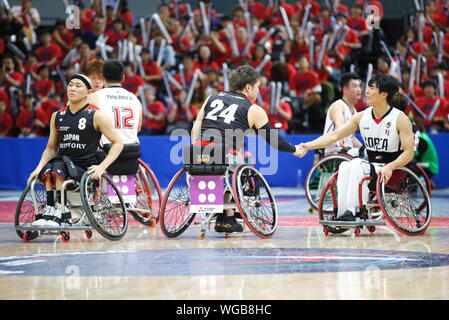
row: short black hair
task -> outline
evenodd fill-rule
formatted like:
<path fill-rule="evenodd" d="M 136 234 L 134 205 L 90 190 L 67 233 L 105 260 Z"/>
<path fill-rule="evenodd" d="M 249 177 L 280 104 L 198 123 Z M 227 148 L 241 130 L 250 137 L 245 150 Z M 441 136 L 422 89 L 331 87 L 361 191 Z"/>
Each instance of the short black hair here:
<path fill-rule="evenodd" d="M 233 71 L 230 80 L 230 91 L 240 91 L 244 89 L 247 84 L 254 86 L 260 78 L 259 72 L 255 69 L 248 65 L 244 65 L 239 67 Z"/>
<path fill-rule="evenodd" d="M 400 110 L 405 113 L 406 110 L 408 106 L 408 101 L 405 97 L 405 96 L 398 92 L 393 96 L 391 105 L 395 108 Z"/>
<path fill-rule="evenodd" d="M 356 73 L 352 72 L 347 72 L 349 73 L 345 73 L 341 76 L 340 85 L 341 89 L 348 86 L 351 80 L 361 80 L 360 76 Z"/>
<path fill-rule="evenodd" d="M 111 59 L 107 61 L 103 67 L 103 77 L 105 78 L 106 82 L 113 83 L 122 82 L 124 75 L 124 67 L 122 63 L 117 59 Z"/>
<path fill-rule="evenodd" d="M 395 95 L 399 90 L 399 84 L 397 80 L 390 76 L 386 75 L 376 75 L 368 82 L 368 86 L 370 86 L 370 87 L 375 85 L 379 89 L 379 93 L 387 93 L 387 102 L 390 106 L 393 102 L 393 98 Z"/>
<path fill-rule="evenodd" d="M 437 87 L 437 82 L 431 79 L 429 79 L 422 82 L 422 88 L 427 88 L 425 87 L 431 86 L 435 89 L 437 89 L 438 85 Z"/>

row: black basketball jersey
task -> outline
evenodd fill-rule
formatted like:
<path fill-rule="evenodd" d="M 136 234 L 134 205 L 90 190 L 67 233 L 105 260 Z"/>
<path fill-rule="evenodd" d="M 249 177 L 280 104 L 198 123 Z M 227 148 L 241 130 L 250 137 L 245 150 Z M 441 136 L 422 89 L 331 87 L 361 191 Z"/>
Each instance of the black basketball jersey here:
<path fill-rule="evenodd" d="M 249 129 L 248 116 L 248 112 L 250 108 L 254 103 L 246 96 L 240 93 L 227 91 L 216 94 L 211 96 L 204 108 L 204 117 L 202 123 L 200 140 L 208 142 L 212 142 L 224 144 L 229 147 L 236 149 L 240 149 L 243 144 L 243 133 Z"/>
<path fill-rule="evenodd" d="M 84 107 L 75 113 L 72 113 L 67 106 L 58 111 L 55 118 L 55 124 L 57 132 L 58 149 L 57 156 L 59 157 L 66 156 L 75 161 L 90 161 L 96 158 L 96 152 L 99 146 L 99 142 L 101 137 L 101 132 L 95 130 L 94 125 L 94 115 L 98 108 L 87 103 Z"/>

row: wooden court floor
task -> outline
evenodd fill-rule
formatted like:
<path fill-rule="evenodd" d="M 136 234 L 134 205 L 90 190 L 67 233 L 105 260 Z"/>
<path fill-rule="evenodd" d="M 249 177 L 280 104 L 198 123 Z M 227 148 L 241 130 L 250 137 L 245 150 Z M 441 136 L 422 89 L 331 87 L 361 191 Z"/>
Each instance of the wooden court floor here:
<path fill-rule="evenodd" d="M 280 210 L 280 224 L 273 238 L 264 240 L 248 233 L 226 239 L 220 234 L 209 232 L 205 240 L 198 240 L 199 227 L 192 226 L 177 239 L 167 239 L 158 228 L 151 228 L 132 223 L 125 237 L 121 241 L 112 242 L 95 233 L 89 241 L 82 231 L 72 232 L 70 242 L 64 242 L 58 236 L 45 236 L 26 244 L 16 235 L 12 222 L 0 218 L 0 300 L 19 299 L 31 300 L 50 299 L 83 299 L 210 300 L 253 300 L 366 299 L 375 300 L 430 299 L 445 300 L 449 298 L 449 208 L 449 190 L 438 190 L 432 200 L 435 215 L 431 226 L 424 236 L 408 237 L 398 233 L 391 227 L 380 227 L 372 234 L 364 230 L 359 238 L 351 232 L 326 237 L 317 222 L 318 218 L 307 213 L 307 203 L 303 196 L 295 190 L 278 190 L 276 194 Z M 16 195 L 0 193 L 0 217 L 7 216 Z"/>

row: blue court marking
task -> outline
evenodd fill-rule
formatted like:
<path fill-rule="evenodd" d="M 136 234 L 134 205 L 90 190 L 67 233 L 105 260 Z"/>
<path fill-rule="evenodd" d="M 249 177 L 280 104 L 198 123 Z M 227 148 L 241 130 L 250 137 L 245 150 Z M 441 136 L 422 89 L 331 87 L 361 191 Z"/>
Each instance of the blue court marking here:
<path fill-rule="evenodd" d="M 449 266 L 449 254 L 442 254 L 423 252 L 344 249 L 256 248 L 208 248 L 200 249 L 153 250 L 126 251 L 80 252 L 68 253 L 38 254 L 19 256 L 6 256 L 0 257 L 0 275 L 39 276 L 65 276 L 72 275 L 75 268 L 80 276 L 188 276 L 211 275 L 262 274 L 281 274 L 385 270 L 424 268 Z"/>

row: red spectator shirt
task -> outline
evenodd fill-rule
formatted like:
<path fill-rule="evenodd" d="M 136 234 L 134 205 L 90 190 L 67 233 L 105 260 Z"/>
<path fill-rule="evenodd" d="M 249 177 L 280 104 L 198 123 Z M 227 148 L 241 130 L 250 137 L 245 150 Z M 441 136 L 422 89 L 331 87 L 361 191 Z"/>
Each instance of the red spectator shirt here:
<path fill-rule="evenodd" d="M 118 33 L 110 30 L 104 32 L 104 35 L 108 37 L 108 39 L 107 44 L 113 47 L 115 47 L 118 41 L 126 39 L 128 35 L 128 32 L 126 31 L 122 31 Z"/>
<path fill-rule="evenodd" d="M 429 120 L 423 119 L 423 125 L 425 126 L 438 125 L 437 120 L 441 120 L 448 115 L 448 110 L 447 101 L 444 99 L 439 97 L 427 98 L 425 96 L 419 97 L 415 99 L 415 103 L 426 116 L 429 116 L 432 111 L 435 104 L 438 99 L 440 101 L 440 105 L 433 118 L 433 119 Z M 421 116 L 417 112 L 413 110 L 413 114 L 416 116 Z"/>
<path fill-rule="evenodd" d="M 13 119 L 10 113 L 5 111 L 2 116 L 1 114 L 0 117 L 0 134 L 4 134 L 7 135 L 11 129 L 13 125 Z"/>
<path fill-rule="evenodd" d="M 166 109 L 163 103 L 159 101 L 154 101 L 154 103 L 147 105 L 147 110 L 153 114 L 154 115 L 158 115 L 162 113 L 166 113 Z M 147 128 L 156 129 L 161 129 L 165 127 L 166 123 L 165 117 L 162 121 L 157 121 L 153 119 L 146 118 L 145 122 L 143 123 L 143 127 Z"/>
<path fill-rule="evenodd" d="M 24 80 L 24 76 L 21 72 L 17 71 L 12 71 L 14 72 L 9 73 L 9 76 L 16 81 L 17 81 L 21 84 L 23 84 Z M 5 91 L 8 91 L 11 86 L 12 88 L 12 85 L 6 80 L 4 80 L 2 84 L 3 88 L 4 86 Z"/>
<path fill-rule="evenodd" d="M 122 87 L 130 92 L 134 94 L 136 94 L 139 87 L 145 85 L 145 83 L 143 79 L 140 75 L 135 74 L 130 77 L 125 77 L 125 78 L 122 83 Z"/>
<path fill-rule="evenodd" d="M 36 80 L 34 83 L 38 96 L 43 97 L 47 95 L 51 90 L 55 88 L 55 81 L 51 80 Z"/>
<path fill-rule="evenodd" d="M 63 57 L 63 53 L 61 48 L 58 44 L 52 43 L 50 43 L 50 45 L 46 47 L 42 46 L 38 48 L 35 52 L 37 58 L 39 62 L 48 62 L 54 58 L 54 57 L 58 57 L 58 62 Z M 57 63 L 52 66 L 51 67 L 52 70 L 55 70 L 58 63 Z"/>
<path fill-rule="evenodd" d="M 279 114 L 273 114 L 271 113 L 269 108 L 266 109 L 269 120 L 270 125 L 274 128 L 284 130 L 288 130 L 288 121 L 280 116 Z M 284 102 L 280 102 L 280 108 L 284 111 L 291 115 L 292 115 L 292 111 L 291 107 L 288 103 Z M 281 124 L 281 126 L 278 125 Z"/>
<path fill-rule="evenodd" d="M 295 90 L 298 96 L 303 94 L 307 90 L 312 89 L 319 85 L 320 84 L 318 76 L 318 74 L 312 70 L 308 69 L 305 73 L 302 73 L 298 71 L 291 77 L 290 82 L 290 86 L 291 90 Z"/>
<path fill-rule="evenodd" d="M 249 6 L 249 12 L 253 15 L 258 19 L 260 20 L 264 20 L 265 18 L 265 12 L 266 10 L 265 5 L 259 2 L 254 2 L 256 3 L 250 3 Z"/>

